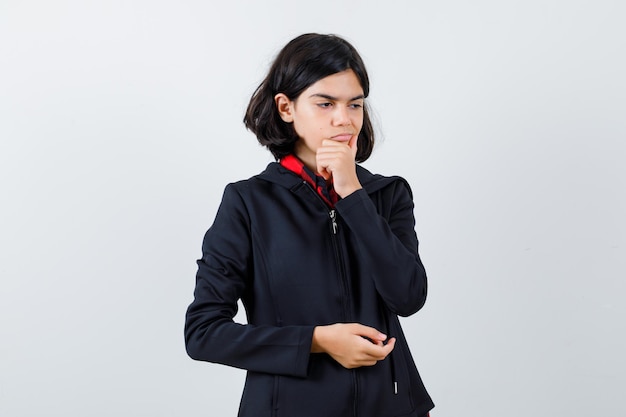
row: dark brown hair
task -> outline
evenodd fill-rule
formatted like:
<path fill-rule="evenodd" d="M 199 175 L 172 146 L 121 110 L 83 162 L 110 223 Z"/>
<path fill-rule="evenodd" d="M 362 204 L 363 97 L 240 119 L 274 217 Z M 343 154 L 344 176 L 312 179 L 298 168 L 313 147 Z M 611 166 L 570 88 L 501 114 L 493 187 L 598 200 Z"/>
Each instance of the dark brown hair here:
<path fill-rule="evenodd" d="M 283 93 L 291 100 L 295 100 L 303 91 L 316 82 L 330 75 L 350 69 L 356 74 L 366 98 L 369 94 L 369 80 L 363 61 L 354 47 L 345 40 L 335 35 L 327 35 L 311 33 L 301 35 L 292 40 L 279 52 L 266 77 L 257 88 L 251 98 L 243 121 L 246 127 L 256 135 L 260 144 L 268 148 L 277 160 L 291 153 L 298 138 L 292 123 L 286 123 L 280 117 L 274 99 L 276 94 Z M 364 106 L 363 125 L 357 140 L 357 149 L 356 162 L 362 162 L 368 159 L 372 152 L 374 144 L 374 133 L 366 102 Z"/>

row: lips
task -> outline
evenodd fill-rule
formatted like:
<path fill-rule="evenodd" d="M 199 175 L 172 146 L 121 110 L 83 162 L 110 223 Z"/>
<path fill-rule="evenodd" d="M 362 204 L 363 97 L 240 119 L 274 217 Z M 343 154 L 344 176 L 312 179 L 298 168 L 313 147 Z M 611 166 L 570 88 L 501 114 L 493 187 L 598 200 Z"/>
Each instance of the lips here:
<path fill-rule="evenodd" d="M 341 133 L 343 134 L 339 134 L 332 137 L 332 139 L 336 141 L 345 142 L 349 141 L 352 137 L 353 135 L 350 133 Z"/>

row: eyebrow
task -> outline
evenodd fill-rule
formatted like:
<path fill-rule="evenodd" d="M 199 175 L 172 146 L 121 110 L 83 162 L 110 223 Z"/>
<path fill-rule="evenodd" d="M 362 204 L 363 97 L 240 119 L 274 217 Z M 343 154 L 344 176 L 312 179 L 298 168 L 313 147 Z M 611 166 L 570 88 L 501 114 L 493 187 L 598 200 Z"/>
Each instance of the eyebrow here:
<path fill-rule="evenodd" d="M 332 101 L 336 101 L 340 100 L 336 97 L 325 94 L 319 93 L 315 94 L 312 94 L 309 98 L 317 97 L 326 99 Z M 353 101 L 363 99 L 366 97 L 362 94 L 349 99 L 348 101 Z"/>

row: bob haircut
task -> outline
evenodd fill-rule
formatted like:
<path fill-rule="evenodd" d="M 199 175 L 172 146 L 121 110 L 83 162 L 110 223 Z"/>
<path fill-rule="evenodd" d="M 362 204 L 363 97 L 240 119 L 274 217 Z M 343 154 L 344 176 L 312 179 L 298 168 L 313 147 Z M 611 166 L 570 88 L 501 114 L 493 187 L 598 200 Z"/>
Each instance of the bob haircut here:
<path fill-rule="evenodd" d="M 301 35 L 292 40 L 279 52 L 266 77 L 252 95 L 243 120 L 246 128 L 255 134 L 260 144 L 268 148 L 277 160 L 293 152 L 295 144 L 299 138 L 292 124 L 283 121 L 278 112 L 274 98 L 276 94 L 283 93 L 291 100 L 297 99 L 302 92 L 320 79 L 349 69 L 354 72 L 360 83 L 366 98 L 369 94 L 369 79 L 363 61 L 354 47 L 345 40 L 335 35 L 327 35 L 310 33 Z M 363 125 L 357 140 L 356 162 L 362 162 L 368 159 L 374 147 L 374 133 L 366 102 L 363 109 Z"/>

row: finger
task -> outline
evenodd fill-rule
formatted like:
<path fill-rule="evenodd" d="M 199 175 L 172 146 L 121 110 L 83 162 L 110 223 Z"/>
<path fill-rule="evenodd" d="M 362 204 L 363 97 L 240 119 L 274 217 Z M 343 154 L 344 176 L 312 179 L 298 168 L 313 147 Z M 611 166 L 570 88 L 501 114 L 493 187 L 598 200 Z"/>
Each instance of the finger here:
<path fill-rule="evenodd" d="M 316 170 L 324 179 L 328 180 L 332 174 L 330 168 L 329 170 L 330 161 L 326 160 L 326 159 L 321 157 L 319 153 L 316 156 Z"/>
<path fill-rule="evenodd" d="M 345 147 L 320 147 L 317 151 L 316 157 L 336 158 L 345 155 L 351 155 L 351 150 L 344 145 L 341 145 Z"/>
<path fill-rule="evenodd" d="M 319 152 L 316 158 L 316 170 L 324 179 L 328 180 L 332 175 L 334 169 L 340 156 L 340 154 L 329 153 L 325 154 Z"/>
<path fill-rule="evenodd" d="M 395 346 L 395 338 L 393 341 L 383 346 L 373 345 L 373 344 L 366 348 L 363 352 L 366 356 L 365 355 L 365 359 L 372 359 L 378 361 L 384 360 L 387 356 L 391 353 Z"/>
<path fill-rule="evenodd" d="M 390 338 L 386 344 L 385 345 L 385 350 L 387 351 L 387 355 L 395 348 L 396 338 Z"/>
<path fill-rule="evenodd" d="M 332 175 L 332 172 L 326 167 L 319 164 L 317 166 L 317 173 L 321 176 L 326 180 L 330 179 Z"/>
<path fill-rule="evenodd" d="M 334 158 L 341 158 L 345 156 L 349 155 L 353 157 L 353 150 L 347 143 L 343 142 L 342 143 L 331 140 L 324 140 L 321 147 L 318 148 L 316 154 L 317 157 Z"/>
<path fill-rule="evenodd" d="M 378 357 L 378 356 L 382 355 L 383 358 L 387 356 L 395 347 L 396 338 L 390 338 L 387 343 L 373 344 L 371 346 L 372 349 L 369 351 L 374 355 Z"/>
<path fill-rule="evenodd" d="M 375 365 L 378 361 L 374 360 L 359 360 L 361 361 L 357 361 L 351 362 L 346 365 L 343 366 L 347 368 L 348 369 L 353 369 L 365 366 L 371 366 Z"/>
<path fill-rule="evenodd" d="M 363 336 L 371 340 L 375 343 L 379 341 L 385 341 L 388 336 L 383 333 L 372 327 L 367 326 L 359 324 L 354 324 L 354 334 L 359 334 L 357 335 Z"/>
<path fill-rule="evenodd" d="M 340 155 L 346 153 L 352 154 L 353 152 L 351 145 L 350 147 L 350 142 L 339 142 L 331 140 L 324 140 L 316 152 L 321 153 L 336 153 Z"/>
<path fill-rule="evenodd" d="M 382 348 L 379 348 L 374 351 L 372 351 L 362 352 L 360 359 L 362 361 L 381 361 L 385 359 L 389 354 L 390 352 L 383 351 Z"/>
<path fill-rule="evenodd" d="M 356 156 L 358 149 L 358 139 L 359 135 L 354 135 L 348 143 L 349 146 L 352 151 L 353 156 Z"/>
<path fill-rule="evenodd" d="M 332 159 L 327 152 L 324 152 L 321 147 L 316 154 L 316 168 L 319 174 L 323 174 L 325 173 L 330 174 L 331 171 L 330 166 L 332 162 Z"/>

